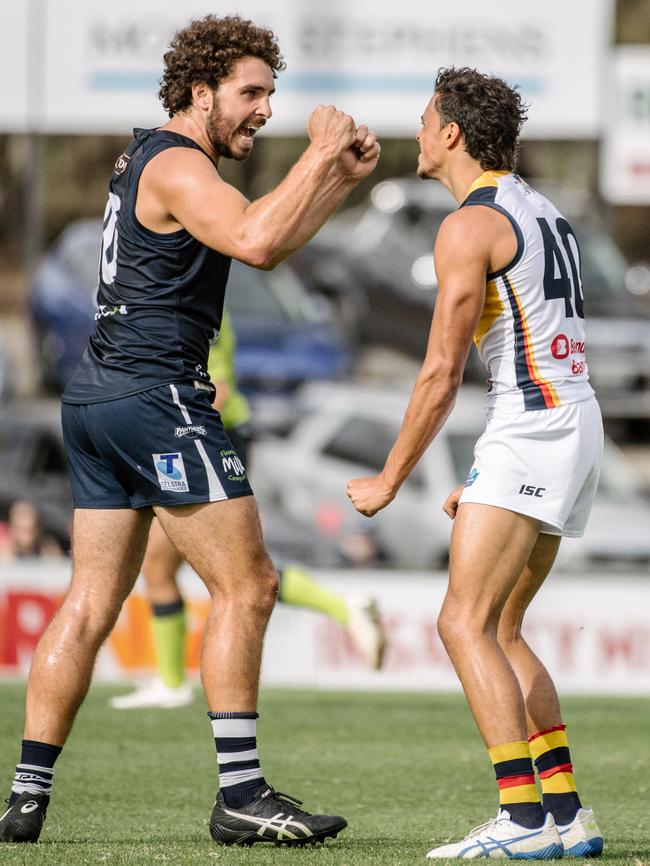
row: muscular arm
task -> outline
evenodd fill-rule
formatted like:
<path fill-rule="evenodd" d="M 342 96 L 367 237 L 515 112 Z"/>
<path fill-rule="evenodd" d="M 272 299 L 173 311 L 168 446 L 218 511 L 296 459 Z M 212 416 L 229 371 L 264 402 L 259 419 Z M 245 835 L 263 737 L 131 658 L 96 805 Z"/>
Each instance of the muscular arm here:
<path fill-rule="evenodd" d="M 374 165 L 379 148 L 373 141 L 366 145 L 372 153 L 360 152 L 355 159 L 357 172 L 346 170 L 344 153 L 357 143 L 358 134 L 350 118 L 336 111 L 337 117 L 323 117 L 310 145 L 276 189 L 252 203 L 220 177 L 213 163 L 201 152 L 187 148 L 170 148 L 157 155 L 143 171 L 136 210 L 139 219 L 152 229 L 164 223 L 168 232 L 181 226 L 205 245 L 253 266 L 263 268 L 272 267 L 311 238 L 365 174 L 358 164 L 367 165 L 367 174 Z"/>
<path fill-rule="evenodd" d="M 357 129 L 354 144 L 344 152 L 331 167 L 325 180 L 316 193 L 311 205 L 293 234 L 289 236 L 281 251 L 271 262 L 272 267 L 309 241 L 348 195 L 354 186 L 374 169 L 380 154 L 380 148 L 374 133 L 368 131 L 367 127 L 363 125 Z"/>
<path fill-rule="evenodd" d="M 367 516 L 371 516 L 392 501 L 404 481 L 446 420 L 453 407 L 470 347 L 484 304 L 487 274 L 490 270 L 495 234 L 504 228 L 495 222 L 495 214 L 485 208 L 468 207 L 455 212 L 443 222 L 437 237 L 434 256 L 438 285 L 438 292 L 425 359 L 418 374 L 399 434 L 381 473 L 377 476 L 352 480 L 348 485 L 348 494 L 356 509 Z"/>

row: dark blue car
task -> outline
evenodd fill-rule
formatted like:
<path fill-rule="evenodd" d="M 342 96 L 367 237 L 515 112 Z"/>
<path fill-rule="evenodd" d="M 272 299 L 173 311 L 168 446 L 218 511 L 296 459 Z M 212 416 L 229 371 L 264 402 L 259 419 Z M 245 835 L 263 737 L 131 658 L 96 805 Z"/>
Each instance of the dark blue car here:
<path fill-rule="evenodd" d="M 290 393 L 305 381 L 341 378 L 349 372 L 352 359 L 351 351 L 329 308 L 319 297 L 309 294 L 289 264 L 282 264 L 272 271 L 259 271 L 233 261 L 227 300 L 237 338 L 237 372 L 242 389 L 253 395 L 263 392 Z M 93 328 L 96 299 L 99 247 L 101 232 L 101 221 L 85 219 L 71 223 L 53 244 L 34 275 L 31 293 L 31 315 L 41 350 L 45 383 L 59 392 L 73 371 Z"/>

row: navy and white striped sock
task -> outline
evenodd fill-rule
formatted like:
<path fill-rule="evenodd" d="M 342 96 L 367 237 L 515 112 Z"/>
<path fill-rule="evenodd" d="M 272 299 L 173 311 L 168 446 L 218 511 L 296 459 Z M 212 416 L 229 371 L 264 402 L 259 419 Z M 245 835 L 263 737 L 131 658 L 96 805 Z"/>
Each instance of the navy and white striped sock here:
<path fill-rule="evenodd" d="M 255 791 L 265 783 L 258 755 L 256 739 L 256 722 L 259 715 L 255 712 L 209 712 L 208 716 L 212 721 L 219 771 L 219 782 L 226 804 L 232 808 L 239 808 L 251 802 Z"/>
<path fill-rule="evenodd" d="M 9 806 L 14 803 L 22 793 L 51 795 L 54 773 L 54 764 L 62 750 L 62 747 L 52 745 L 36 741 L 24 740 L 21 743 L 21 757 L 20 762 L 17 766 L 9 800 Z"/>

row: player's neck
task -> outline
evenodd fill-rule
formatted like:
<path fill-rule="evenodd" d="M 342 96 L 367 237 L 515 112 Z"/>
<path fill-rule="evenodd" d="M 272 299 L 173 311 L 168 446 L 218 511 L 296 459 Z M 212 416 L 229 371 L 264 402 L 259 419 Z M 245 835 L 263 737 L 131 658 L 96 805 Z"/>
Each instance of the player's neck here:
<path fill-rule="evenodd" d="M 474 181 L 481 176 L 484 172 L 479 163 L 474 160 L 464 159 L 447 168 L 443 175 L 439 178 L 451 193 L 459 204 L 463 202 L 467 196 L 470 188 Z"/>
<path fill-rule="evenodd" d="M 177 113 L 163 126 L 159 128 L 181 134 L 193 140 L 209 155 L 216 165 L 219 161 L 219 155 L 215 150 L 202 124 L 191 113 Z"/>

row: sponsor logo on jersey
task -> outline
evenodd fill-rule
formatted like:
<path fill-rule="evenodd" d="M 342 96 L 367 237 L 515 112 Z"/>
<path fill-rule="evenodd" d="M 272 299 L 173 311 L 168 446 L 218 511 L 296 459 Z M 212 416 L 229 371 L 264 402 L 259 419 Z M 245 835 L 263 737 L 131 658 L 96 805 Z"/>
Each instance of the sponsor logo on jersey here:
<path fill-rule="evenodd" d="M 519 494 L 527 496 L 533 496 L 538 498 L 542 498 L 546 490 L 546 487 L 537 487 L 534 485 L 530 485 L 522 484 L 518 492 Z"/>
<path fill-rule="evenodd" d="M 194 439 L 200 436 L 207 436 L 207 429 L 202 425 L 189 425 L 187 426 L 176 426 L 174 433 L 175 437 L 179 438 L 188 437 Z"/>
<path fill-rule="evenodd" d="M 551 344 L 551 353 L 555 359 L 560 360 L 566 359 L 570 355 L 585 355 L 585 341 L 570 339 L 564 334 L 558 334 L 553 340 Z M 584 361 L 582 371 L 584 371 Z"/>
<path fill-rule="evenodd" d="M 119 175 L 123 174 L 127 167 L 131 158 L 128 154 L 122 153 L 118 158 L 115 164 L 114 168 L 114 172 Z"/>
<path fill-rule="evenodd" d="M 152 454 L 159 484 L 162 490 L 168 490 L 178 492 L 189 492 L 189 487 L 181 453 L 160 453 L 158 454 Z"/>
<path fill-rule="evenodd" d="M 467 487 L 471 486 L 475 481 L 479 474 L 479 470 L 472 468 L 465 482 L 464 486 Z"/>
<path fill-rule="evenodd" d="M 242 481 L 246 479 L 245 469 L 240 459 L 234 450 L 224 450 L 220 452 L 222 460 L 222 466 L 224 473 L 232 473 L 227 475 L 228 480 L 235 481 Z"/>
<path fill-rule="evenodd" d="M 106 305 L 100 305 L 94 317 L 96 321 L 102 318 L 109 317 L 116 315 L 128 315 L 128 309 L 126 305 L 122 305 L 110 307 Z"/>
<path fill-rule="evenodd" d="M 551 353 L 555 359 L 560 360 L 567 358 L 569 354 L 569 338 L 563 334 L 558 334 L 553 340 L 551 344 Z"/>
<path fill-rule="evenodd" d="M 527 183 L 518 175 L 514 173 L 513 180 L 515 184 L 525 196 L 530 196 L 533 191 L 532 187 Z"/>

